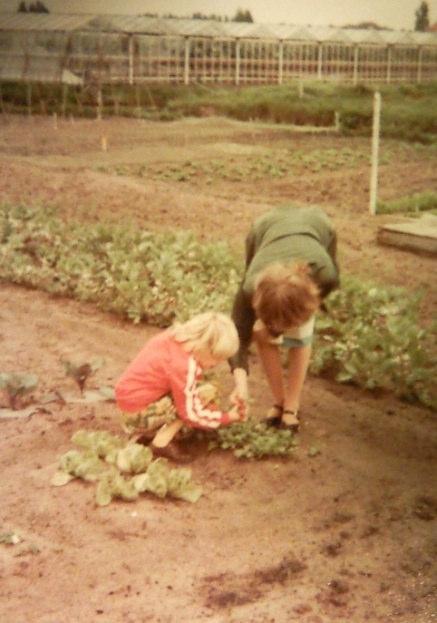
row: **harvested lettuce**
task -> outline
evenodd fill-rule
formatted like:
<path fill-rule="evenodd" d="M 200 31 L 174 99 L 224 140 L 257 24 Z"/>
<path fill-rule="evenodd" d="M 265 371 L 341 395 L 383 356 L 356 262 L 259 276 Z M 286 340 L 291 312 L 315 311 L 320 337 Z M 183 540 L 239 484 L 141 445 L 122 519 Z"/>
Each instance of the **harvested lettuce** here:
<path fill-rule="evenodd" d="M 194 503 L 198 501 L 202 493 L 202 489 L 191 481 L 191 470 L 184 468 L 170 468 L 167 460 L 163 458 L 153 459 L 153 454 L 150 448 L 139 444 L 127 441 L 103 431 L 91 431 L 79 430 L 72 437 L 72 441 L 79 446 L 81 450 L 71 449 L 60 457 L 58 468 L 51 481 L 52 486 L 63 486 L 76 477 L 89 482 L 96 482 L 96 505 L 107 506 L 115 497 L 127 501 L 135 501 L 141 493 L 147 492 L 162 498 L 170 496 Z"/>

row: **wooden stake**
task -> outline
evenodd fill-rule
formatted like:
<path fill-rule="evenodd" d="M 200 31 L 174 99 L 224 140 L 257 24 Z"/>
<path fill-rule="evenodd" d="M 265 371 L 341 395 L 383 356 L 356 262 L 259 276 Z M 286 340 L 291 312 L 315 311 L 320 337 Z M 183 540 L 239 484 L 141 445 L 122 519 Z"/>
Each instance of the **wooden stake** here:
<path fill-rule="evenodd" d="M 380 130 L 381 98 L 380 92 L 375 92 L 374 96 L 373 113 L 372 149 L 371 171 L 370 186 L 370 197 L 369 208 L 370 214 L 375 215 L 376 213 L 376 209 L 378 189 L 378 166 L 379 152 Z"/>
<path fill-rule="evenodd" d="M 0 105 L 1 113 L 4 115 L 6 112 L 3 98 L 3 94 L 1 84 L 0 85 Z"/>
<path fill-rule="evenodd" d="M 27 104 L 28 114 L 30 118 L 32 115 L 32 84 L 28 82 L 27 85 Z"/>
<path fill-rule="evenodd" d="M 131 34 L 129 35 L 128 46 L 128 56 L 129 54 L 128 63 L 128 81 L 131 86 L 134 82 L 134 44 L 133 35 Z"/>
<path fill-rule="evenodd" d="M 68 86 L 67 84 L 63 84 L 62 89 L 62 115 L 65 119 L 67 106 L 68 90 Z"/>
<path fill-rule="evenodd" d="M 100 120 L 102 119 L 102 91 L 100 86 L 99 86 L 97 94 L 97 119 Z"/>
<path fill-rule="evenodd" d="M 102 135 L 101 140 L 101 145 L 102 151 L 107 152 L 107 139 L 106 135 Z"/>
<path fill-rule="evenodd" d="M 53 126 L 56 131 L 58 128 L 58 119 L 57 114 L 55 111 L 53 114 Z"/>
<path fill-rule="evenodd" d="M 303 80 L 299 78 L 298 89 L 299 98 L 302 99 L 304 94 L 304 89 Z"/>

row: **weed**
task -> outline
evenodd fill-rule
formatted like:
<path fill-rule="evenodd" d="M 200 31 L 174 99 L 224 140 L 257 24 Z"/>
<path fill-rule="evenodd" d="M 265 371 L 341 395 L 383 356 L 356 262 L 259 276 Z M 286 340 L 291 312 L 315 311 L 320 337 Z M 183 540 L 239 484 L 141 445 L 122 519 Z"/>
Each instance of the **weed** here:
<path fill-rule="evenodd" d="M 418 193 L 395 200 L 389 201 L 379 201 L 377 205 L 377 212 L 381 214 L 384 213 L 415 213 L 427 211 L 437 212 L 437 192 L 429 191 L 428 192 Z"/>

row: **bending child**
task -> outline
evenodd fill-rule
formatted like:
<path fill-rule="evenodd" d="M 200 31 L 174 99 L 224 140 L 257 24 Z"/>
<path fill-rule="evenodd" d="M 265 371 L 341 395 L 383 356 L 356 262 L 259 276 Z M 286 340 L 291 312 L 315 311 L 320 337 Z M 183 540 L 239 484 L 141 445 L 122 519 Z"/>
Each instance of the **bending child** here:
<path fill-rule="evenodd" d="M 213 367 L 235 354 L 239 346 L 238 335 L 234 324 L 230 318 L 223 314 L 214 312 L 207 312 L 196 316 L 184 323 L 178 323 L 150 339 L 121 376 L 115 387 L 116 402 L 121 410 L 128 413 L 139 413 L 166 395 L 170 395 L 174 405 L 174 415 L 158 431 L 154 437 L 151 445 L 155 454 L 177 458 L 177 449 L 168 446 L 184 423 L 187 427 L 209 430 L 244 419 L 245 407 L 243 402 L 237 402 L 229 412 L 222 412 L 212 404 L 205 404 L 199 384 L 203 371 Z M 163 421 L 155 418 L 159 426 Z"/>
<path fill-rule="evenodd" d="M 230 360 L 235 382 L 235 389 L 231 396 L 248 402 L 248 352 L 251 341 L 255 341 L 274 399 L 274 404 L 267 416 L 273 423 L 298 430 L 300 399 L 310 359 L 315 314 L 324 298 L 339 284 L 339 272 L 336 259 L 336 234 L 326 214 L 319 208 L 299 208 L 284 206 L 271 211 L 256 221 L 246 239 L 246 267 L 242 282 L 235 298 L 232 316 L 238 331 L 240 342 L 239 350 Z M 279 346 L 288 349 L 288 371 L 284 377 Z"/>

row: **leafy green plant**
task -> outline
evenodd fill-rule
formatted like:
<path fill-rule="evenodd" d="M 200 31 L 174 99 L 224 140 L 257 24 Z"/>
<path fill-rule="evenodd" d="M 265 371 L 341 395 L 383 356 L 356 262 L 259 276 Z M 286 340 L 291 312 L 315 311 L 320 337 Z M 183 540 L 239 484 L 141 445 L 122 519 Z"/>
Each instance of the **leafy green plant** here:
<path fill-rule="evenodd" d="M 186 468 L 170 468 L 166 459 L 160 458 L 154 460 L 150 448 L 123 439 L 106 431 L 94 431 L 78 430 L 72 437 L 72 442 L 81 448 L 81 450 L 71 449 L 60 457 L 57 471 L 51 481 L 53 486 L 63 486 L 76 477 L 96 484 L 96 504 L 100 506 L 108 505 L 115 497 L 127 501 L 134 501 L 145 491 L 163 498 L 169 496 L 194 503 L 200 498 L 203 490 L 191 480 L 191 470 Z"/>
<path fill-rule="evenodd" d="M 158 326 L 169 326 L 175 319 L 184 320 L 193 314 L 212 309 L 229 311 L 238 278 L 238 266 L 225 243 L 200 244 L 191 232 L 183 231 L 155 233 L 140 230 L 132 224 L 126 226 L 65 224 L 50 210 L 5 206 L 0 207 L 0 235 L 3 241 L 0 253 L 0 276 L 13 282 L 39 288 L 54 294 L 71 296 L 80 300 L 94 302 L 102 309 L 124 315 L 136 322 L 145 321 Z"/>
<path fill-rule="evenodd" d="M 242 269 L 225 244 L 200 244 L 190 232 L 153 233 L 141 231 L 133 226 L 83 226 L 70 222 L 66 226 L 48 210 L 3 206 L 0 210 L 0 277 L 18 283 L 96 303 L 102 309 L 116 312 L 136 322 L 144 321 L 162 327 L 167 326 L 176 319 L 184 320 L 196 313 L 210 309 L 229 311 Z M 417 401 L 432 407 L 436 405 L 434 383 L 436 363 L 432 355 L 434 344 L 432 326 L 426 329 L 420 326 L 418 314 L 420 297 L 398 288 L 390 288 L 364 283 L 345 277 L 340 290 L 331 294 L 326 303 L 329 314 L 320 314 L 312 365 L 312 373 L 325 375 L 369 389 L 386 389 L 405 399 Z"/>
<path fill-rule="evenodd" d="M 379 287 L 350 278 L 344 278 L 341 289 L 331 293 L 326 302 L 328 313 L 318 317 L 314 352 L 311 369 L 314 373 L 328 375 L 343 383 L 352 383 L 371 390 L 384 389 L 392 391 L 402 399 L 419 402 L 433 408 L 437 406 L 435 391 L 435 381 L 437 370 L 437 363 L 433 354 L 435 347 L 435 332 L 431 326 L 428 330 L 419 327 L 418 314 L 420 293 L 405 295 L 403 288 L 389 287 Z"/>
<path fill-rule="evenodd" d="M 66 375 L 72 378 L 77 384 L 81 393 L 83 393 L 88 378 L 94 374 L 103 364 L 103 360 L 99 358 L 90 362 L 76 363 L 63 359 L 61 362 L 64 366 Z"/>
<path fill-rule="evenodd" d="M 245 422 L 238 422 L 206 434 L 209 439 L 209 450 L 220 448 L 226 450 L 232 450 L 234 455 L 238 458 L 255 459 L 276 456 L 285 457 L 291 455 L 295 449 L 297 442 L 293 432 L 289 430 L 280 430 L 268 425 L 267 423 L 258 421 L 253 419 L 249 419 Z"/>
<path fill-rule="evenodd" d="M 226 180 L 232 182 L 252 182 L 257 179 L 270 178 L 282 179 L 291 175 L 299 175 L 303 173 L 338 170 L 344 168 L 355 167 L 368 160 L 368 153 L 361 149 L 352 150 L 346 147 L 337 149 L 331 149 L 305 150 L 301 149 L 271 150 L 265 154 L 245 157 L 244 161 L 235 158 L 195 161 L 187 161 L 181 164 L 173 164 L 165 166 L 153 164 L 149 165 L 137 164 L 117 165 L 113 167 L 99 167 L 99 170 L 112 171 L 122 176 L 126 175 L 144 178 L 153 178 L 172 181 L 187 182 L 198 182 L 203 180 L 207 183 L 213 179 Z"/>
<path fill-rule="evenodd" d="M 388 201 L 378 201 L 377 208 L 377 213 L 416 213 L 426 211 L 430 211 L 437 212 L 437 192 L 429 191 L 428 192 L 418 193 L 400 198 L 396 200 Z"/>
<path fill-rule="evenodd" d="M 5 394 L 9 403 L 10 408 L 15 409 L 22 408 L 24 397 L 32 392 L 38 386 L 38 378 L 35 374 L 21 373 L 0 373 L 0 388 Z"/>

